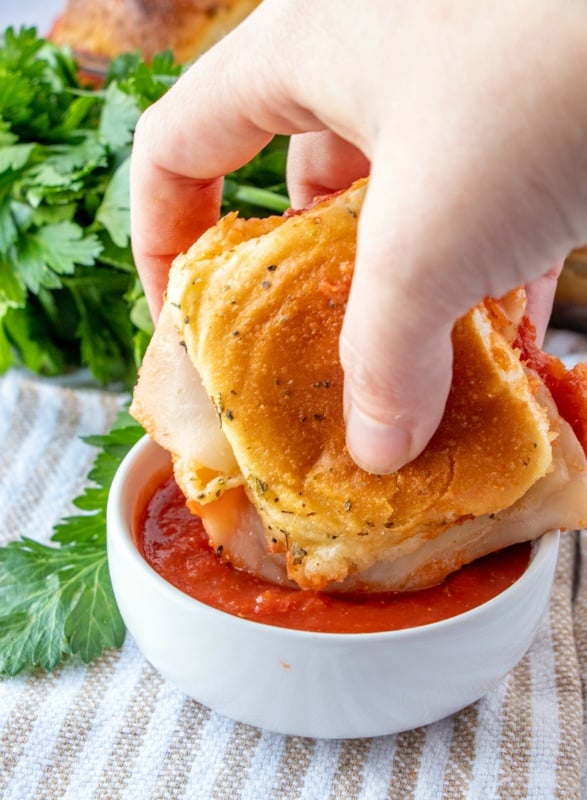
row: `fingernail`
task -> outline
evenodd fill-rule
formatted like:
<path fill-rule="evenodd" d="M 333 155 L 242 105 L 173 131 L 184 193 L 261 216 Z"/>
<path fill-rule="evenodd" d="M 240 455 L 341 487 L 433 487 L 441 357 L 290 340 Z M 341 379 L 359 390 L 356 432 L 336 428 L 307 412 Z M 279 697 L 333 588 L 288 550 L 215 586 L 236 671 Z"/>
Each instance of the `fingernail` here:
<path fill-rule="evenodd" d="M 354 461 L 362 468 L 372 473 L 381 474 L 388 474 L 397 470 L 408 461 L 411 445 L 411 436 L 407 431 L 401 428 L 388 425 L 372 418 L 360 411 L 356 406 L 351 404 L 347 416 L 347 446 Z"/>

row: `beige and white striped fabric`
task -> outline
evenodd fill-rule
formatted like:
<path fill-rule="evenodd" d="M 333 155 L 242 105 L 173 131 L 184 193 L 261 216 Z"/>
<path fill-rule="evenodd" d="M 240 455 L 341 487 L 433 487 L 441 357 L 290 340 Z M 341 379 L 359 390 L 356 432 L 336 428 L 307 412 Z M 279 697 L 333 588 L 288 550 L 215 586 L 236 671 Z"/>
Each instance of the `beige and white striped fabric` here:
<path fill-rule="evenodd" d="M 121 651 L 110 652 L 89 667 L 70 662 L 51 675 L 39 673 L 0 681 L 0 799 L 5 800 L 172 800 L 179 797 L 200 800 L 323 800 L 448 799 L 587 798 L 587 772 L 584 755 L 587 654 L 587 534 L 566 534 L 563 539 L 560 562 L 550 609 L 527 656 L 493 692 L 467 709 L 436 724 L 399 735 L 365 740 L 331 741 L 296 738 L 260 731 L 221 717 L 182 695 L 158 675 L 128 639 Z M 94 453 L 78 436 L 105 430 L 115 414 L 120 398 L 88 388 L 68 388 L 13 372 L 0 379 L 0 545 L 23 534 L 46 541 L 55 522 L 72 511 L 71 501 L 80 491 Z"/>

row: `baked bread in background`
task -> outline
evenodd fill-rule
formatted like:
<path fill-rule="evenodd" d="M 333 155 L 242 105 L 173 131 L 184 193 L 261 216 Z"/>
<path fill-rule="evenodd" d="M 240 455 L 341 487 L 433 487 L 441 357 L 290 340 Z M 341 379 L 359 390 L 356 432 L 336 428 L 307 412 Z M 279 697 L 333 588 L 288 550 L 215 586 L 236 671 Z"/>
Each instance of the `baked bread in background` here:
<path fill-rule="evenodd" d="M 169 49 L 173 51 L 176 60 L 183 63 L 194 59 L 226 34 L 240 22 L 259 4 L 260 0 L 67 0 L 64 10 L 55 22 L 49 37 L 59 45 L 70 45 L 83 66 L 96 69 L 105 69 L 110 59 L 122 53 L 138 50 L 148 62 L 156 53 Z"/>

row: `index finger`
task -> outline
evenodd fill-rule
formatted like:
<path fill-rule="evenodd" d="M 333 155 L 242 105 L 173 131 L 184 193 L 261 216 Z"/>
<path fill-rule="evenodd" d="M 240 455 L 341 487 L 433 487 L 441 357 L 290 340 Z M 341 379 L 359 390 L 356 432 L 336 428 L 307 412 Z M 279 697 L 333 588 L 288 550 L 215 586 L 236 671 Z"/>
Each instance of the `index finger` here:
<path fill-rule="evenodd" d="M 199 235 L 217 220 L 222 196 L 222 175 L 246 163 L 272 136 L 234 121 L 229 125 L 221 108 L 216 111 L 209 104 L 209 122 L 202 121 L 200 96 L 205 90 L 207 76 L 193 76 L 188 72 L 164 97 L 144 113 L 136 128 L 131 161 L 130 181 L 131 203 L 131 237 L 135 261 L 152 314 L 156 317 L 161 307 L 168 271 L 174 257 L 188 248 Z M 214 136 L 214 131 L 225 126 L 234 134 L 226 141 L 220 136 Z M 211 138 L 215 141 L 213 145 L 206 142 Z"/>
<path fill-rule="evenodd" d="M 214 222 L 218 214 L 222 187 L 221 180 L 195 181 L 162 169 L 147 159 L 139 159 L 133 155 L 131 178 L 131 232 L 134 258 L 152 316 L 156 320 L 161 309 L 169 268 L 174 257 L 187 249 L 203 230 Z"/>
<path fill-rule="evenodd" d="M 281 85 L 275 70 L 275 61 L 267 48 L 259 54 L 253 54 L 246 31 L 248 19 L 195 63 L 162 98 L 145 112 L 137 124 L 131 162 L 131 228 L 134 257 L 152 311 L 156 316 L 161 304 L 169 267 L 174 256 L 188 248 L 195 239 L 218 218 L 222 188 L 222 176 L 246 163 L 278 133 L 289 134 L 324 127 L 310 112 L 304 111 Z"/>

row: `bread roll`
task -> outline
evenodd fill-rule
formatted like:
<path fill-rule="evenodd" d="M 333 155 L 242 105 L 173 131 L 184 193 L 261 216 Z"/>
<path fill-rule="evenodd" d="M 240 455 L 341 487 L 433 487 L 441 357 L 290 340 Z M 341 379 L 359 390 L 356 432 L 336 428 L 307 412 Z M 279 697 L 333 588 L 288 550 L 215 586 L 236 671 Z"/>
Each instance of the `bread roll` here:
<path fill-rule="evenodd" d="M 51 39 L 59 44 L 71 46 L 82 62 L 104 67 L 112 57 L 129 51 L 138 51 L 149 61 L 155 53 L 170 49 L 178 62 L 191 61 L 211 46 L 239 23 L 259 4 L 260 0 L 92 0 L 68 0 L 63 12 L 57 19 L 50 34 Z"/>
<path fill-rule="evenodd" d="M 230 489 L 241 485 L 260 518 L 266 548 L 284 561 L 288 579 L 305 589 L 411 589 L 435 583 L 470 559 L 518 540 L 534 538 L 552 527 L 583 525 L 587 519 L 587 467 L 583 450 L 537 374 L 525 367 L 512 345 L 526 298 L 521 289 L 500 300 L 487 300 L 458 320 L 453 331 L 454 363 L 453 381 L 442 423 L 423 454 L 392 475 L 373 475 L 356 466 L 346 449 L 342 401 L 343 375 L 338 355 L 338 340 L 353 271 L 358 220 L 367 183 L 361 180 L 345 192 L 323 199 L 302 213 L 249 221 L 231 213 L 206 233 L 172 265 L 160 337 L 184 349 L 202 384 L 190 396 L 207 409 L 207 422 L 192 424 L 193 412 L 174 415 L 178 392 L 172 388 L 173 359 L 163 356 L 157 331 L 143 366 L 132 409 L 154 438 L 162 443 L 161 405 L 168 407 L 166 430 L 175 429 L 175 440 L 165 444 L 174 455 L 176 477 L 192 508 L 200 511 Z M 196 446 L 184 444 L 188 428 L 192 443 L 204 427 L 211 426 L 235 459 L 219 470 Z M 545 500 L 554 493 L 561 503 Z"/>

